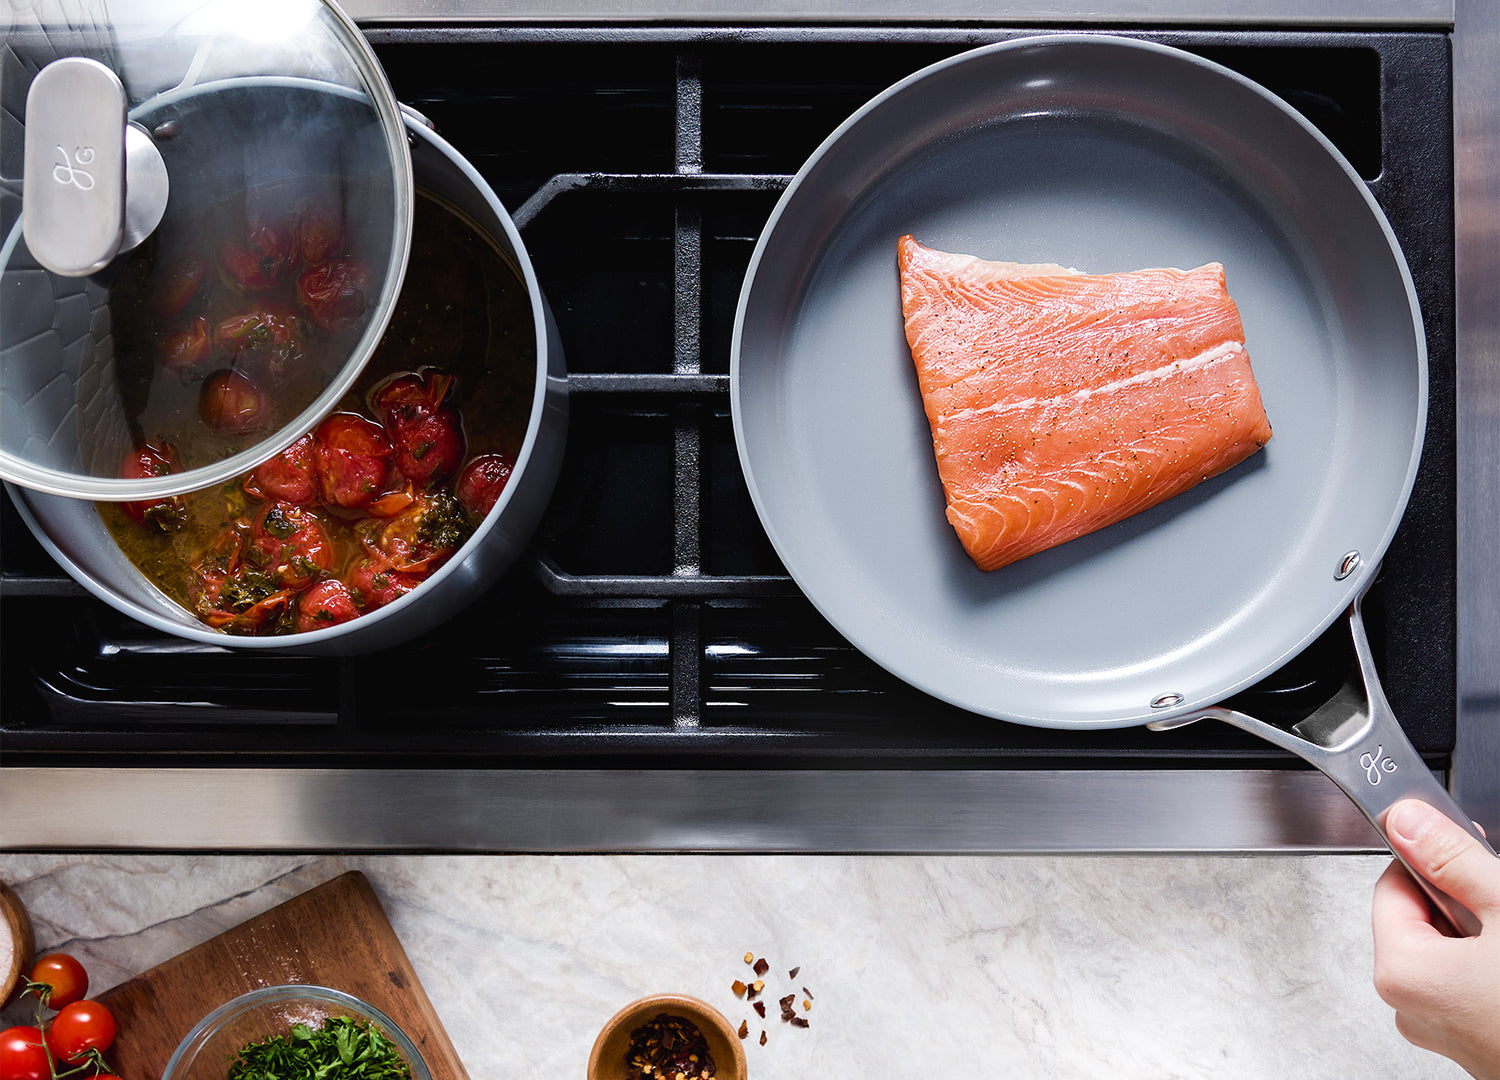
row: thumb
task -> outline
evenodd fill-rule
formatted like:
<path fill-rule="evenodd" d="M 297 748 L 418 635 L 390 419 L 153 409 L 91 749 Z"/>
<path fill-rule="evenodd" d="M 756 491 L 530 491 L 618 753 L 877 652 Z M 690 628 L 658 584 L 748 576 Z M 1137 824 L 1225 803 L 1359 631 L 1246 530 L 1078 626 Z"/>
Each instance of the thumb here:
<path fill-rule="evenodd" d="M 1393 848 L 1416 872 L 1484 919 L 1500 917 L 1500 859 L 1482 843 L 1445 815 L 1423 802 L 1408 798 L 1397 803 L 1388 812 L 1385 823 Z"/>

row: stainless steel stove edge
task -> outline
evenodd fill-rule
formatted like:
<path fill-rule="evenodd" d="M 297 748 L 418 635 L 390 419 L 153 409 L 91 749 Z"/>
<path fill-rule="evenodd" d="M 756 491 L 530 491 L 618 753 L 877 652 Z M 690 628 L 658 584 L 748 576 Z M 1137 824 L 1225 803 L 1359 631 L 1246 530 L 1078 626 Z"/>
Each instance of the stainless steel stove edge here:
<path fill-rule="evenodd" d="M 917 5 L 908 0 L 342 0 L 341 6 L 361 25 L 484 22 L 498 23 L 535 22 L 727 24 L 772 23 L 852 23 L 895 20 L 920 23 L 971 22 L 999 25 L 1258 25 L 1284 28 L 1302 26 L 1453 26 L 1456 0 L 1239 0 L 1229 5 L 1210 0 L 1116 0 L 1084 6 L 1073 0 L 927 0 Z"/>
<path fill-rule="evenodd" d="M 1491 0 L 1459 0 L 1453 38 L 1455 165 L 1455 226 L 1457 393 L 1457 731 L 1450 788 L 1464 809 L 1493 835 L 1500 833 L 1500 504 L 1496 504 L 1500 486 L 1500 5 Z"/>
<path fill-rule="evenodd" d="M 581 852 L 1022 853 L 1373 852 L 1383 849 L 1376 832 L 1322 773 L 1300 770 L 861 770 L 849 769 L 699 770 L 579 769 L 509 770 L 211 769 L 0 769 L 0 850 Z M 49 793 L 68 789 L 73 809 L 64 817 L 49 811 Z M 95 823 L 82 834 L 76 821 Z"/>

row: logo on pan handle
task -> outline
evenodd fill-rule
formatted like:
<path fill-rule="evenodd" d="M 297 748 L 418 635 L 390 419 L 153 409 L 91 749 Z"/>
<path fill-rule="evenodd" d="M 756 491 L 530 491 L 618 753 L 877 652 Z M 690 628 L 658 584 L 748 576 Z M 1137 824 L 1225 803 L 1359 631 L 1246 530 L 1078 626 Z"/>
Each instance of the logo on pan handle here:
<path fill-rule="evenodd" d="M 1382 778 L 1380 773 L 1393 773 L 1398 769 L 1397 761 L 1383 754 L 1383 745 L 1377 745 L 1377 749 L 1373 753 L 1368 751 L 1361 755 L 1360 764 L 1365 769 L 1368 782 L 1373 786 L 1378 786 Z"/>
<path fill-rule="evenodd" d="M 95 185 L 94 177 L 83 166 L 91 164 L 95 156 L 94 150 L 90 145 L 76 148 L 76 154 L 71 157 L 62 145 L 55 147 L 62 159 L 55 165 L 52 172 L 54 180 L 60 184 L 70 184 L 84 191 L 92 190 Z"/>

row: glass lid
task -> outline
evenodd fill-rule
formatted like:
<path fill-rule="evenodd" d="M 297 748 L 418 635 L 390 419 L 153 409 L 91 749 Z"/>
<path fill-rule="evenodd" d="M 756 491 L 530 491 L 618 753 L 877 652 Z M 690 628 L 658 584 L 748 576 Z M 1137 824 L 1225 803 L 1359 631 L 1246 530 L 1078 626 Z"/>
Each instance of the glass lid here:
<path fill-rule="evenodd" d="M 157 498 L 206 487 L 247 471 L 308 431 L 345 396 L 378 342 L 399 290 L 408 252 L 413 206 L 412 176 L 404 123 L 374 54 L 347 15 L 323 0 L 42 0 L 8 10 L 3 28 L 3 123 L 0 140 L 0 478 L 54 494 L 113 501 Z"/>

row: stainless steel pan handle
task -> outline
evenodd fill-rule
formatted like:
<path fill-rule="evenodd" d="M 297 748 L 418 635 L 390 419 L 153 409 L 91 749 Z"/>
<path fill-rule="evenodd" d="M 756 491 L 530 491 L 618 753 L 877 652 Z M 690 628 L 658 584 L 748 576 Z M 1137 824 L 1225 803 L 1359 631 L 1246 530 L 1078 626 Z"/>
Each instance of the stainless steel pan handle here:
<path fill-rule="evenodd" d="M 1389 844 L 1389 835 L 1384 824 L 1387 811 L 1402 798 L 1415 797 L 1437 808 L 1494 852 L 1480 831 L 1427 768 L 1401 728 L 1385 696 L 1376 671 L 1361 613 L 1362 592 L 1348 609 L 1347 616 L 1358 664 L 1358 683 L 1351 679 L 1332 699 L 1288 731 L 1232 709 L 1213 707 L 1177 720 L 1150 725 L 1158 730 L 1201 719 L 1218 719 L 1259 736 L 1303 758 L 1329 776 L 1349 796 Z M 1473 913 L 1420 875 L 1402 860 L 1434 905 L 1461 936 L 1474 936 L 1480 932 L 1480 922 Z"/>

